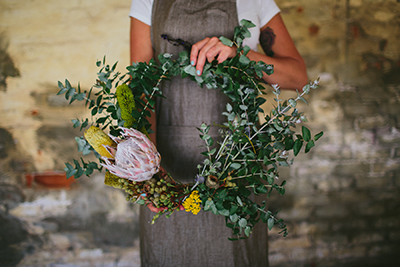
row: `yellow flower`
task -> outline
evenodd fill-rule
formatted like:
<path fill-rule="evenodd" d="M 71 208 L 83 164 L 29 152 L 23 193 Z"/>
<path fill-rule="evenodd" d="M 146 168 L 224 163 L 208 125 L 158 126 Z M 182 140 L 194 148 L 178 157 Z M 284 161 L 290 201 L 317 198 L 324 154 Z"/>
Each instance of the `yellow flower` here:
<path fill-rule="evenodd" d="M 200 206 L 201 202 L 202 202 L 200 198 L 199 193 L 197 190 L 194 190 L 189 197 L 187 197 L 183 204 L 183 206 L 187 212 L 192 212 L 196 216 L 201 209 Z"/>

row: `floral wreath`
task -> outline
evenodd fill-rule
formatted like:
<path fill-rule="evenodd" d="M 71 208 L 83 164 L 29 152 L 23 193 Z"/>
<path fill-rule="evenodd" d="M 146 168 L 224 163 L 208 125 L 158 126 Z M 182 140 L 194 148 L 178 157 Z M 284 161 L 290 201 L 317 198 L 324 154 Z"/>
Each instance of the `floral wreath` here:
<path fill-rule="evenodd" d="M 252 195 L 266 194 L 267 198 L 275 190 L 282 196 L 285 192 L 285 180 L 278 184 L 280 166 L 290 166 L 293 162 L 289 152 L 293 150 L 293 156 L 297 156 L 304 145 L 306 154 L 323 134 L 321 132 L 312 137 L 309 129 L 302 125 L 301 133 L 293 131 L 297 124 L 308 120 L 296 107 L 297 101 L 301 100 L 307 103 L 303 96 L 318 87 L 318 80 L 311 82 L 302 88 L 302 92 L 297 92 L 297 97 L 286 100 L 279 99 L 280 90 L 278 85 L 272 85 L 275 96 L 276 106 L 265 117 L 265 122 L 259 123 L 259 112 L 264 113 L 260 106 L 267 100 L 259 96 L 265 93 L 262 79 L 263 73 L 269 75 L 273 73 L 273 65 L 252 61 L 246 56 L 251 48 L 242 45 L 244 38 L 251 37 L 248 28 L 256 26 L 249 21 L 243 19 L 235 29 L 233 41 L 220 36 L 221 43 L 230 46 L 237 45 L 237 56 L 218 64 L 217 60 L 206 64 L 201 76 L 197 76 L 195 67 L 191 65 L 187 51 L 180 52 L 178 59 L 173 60 L 171 54 L 166 53 L 158 56 L 160 65 L 153 60 L 148 63 L 140 62 L 127 67 L 128 73 L 124 74 L 115 71 L 117 63 L 112 66 L 106 64 L 105 57 L 96 63 L 100 69 L 96 83 L 89 91 L 82 91 L 80 86 L 74 89 L 66 78 L 65 83 L 58 82 L 59 91 L 57 95 L 64 94 L 70 104 L 76 100 L 83 101 L 91 112 L 91 119 L 72 119 L 73 127 L 82 130 L 91 125 L 84 133 L 84 137 L 75 137 L 79 151 L 84 155 L 94 153 L 100 163 L 73 159 L 73 165 L 66 163 L 67 177 L 77 178 L 83 175 L 89 176 L 96 170 L 106 169 L 105 180 L 106 185 L 124 190 L 127 194 L 126 200 L 143 205 L 151 205 L 159 211 L 153 218 L 152 223 L 163 213 L 168 217 L 176 210 L 183 210 L 197 214 L 201 209 L 225 217 L 227 227 L 233 229 L 233 240 L 248 237 L 256 223 L 260 221 L 267 224 L 270 230 L 276 225 L 286 237 L 288 233 L 287 228 L 282 219 L 278 219 L 275 213 L 267 209 L 265 201 L 256 204 Z M 205 160 L 198 165 L 198 172 L 193 183 L 183 184 L 173 179 L 167 172 L 160 168 L 160 156 L 154 145 L 148 138 L 151 124 L 147 120 L 154 108 L 156 97 L 163 97 L 160 83 L 180 74 L 182 78 L 188 77 L 209 89 L 219 89 L 230 98 L 231 103 L 226 105 L 226 111 L 222 113 L 227 117 L 227 121 L 220 126 L 221 141 L 215 147 L 213 138 L 208 134 L 210 126 L 204 123 L 198 128 L 206 149 L 203 153 Z M 175 44 L 187 46 L 186 42 L 163 35 L 162 37 Z M 108 130 L 108 135 L 102 130 Z"/>

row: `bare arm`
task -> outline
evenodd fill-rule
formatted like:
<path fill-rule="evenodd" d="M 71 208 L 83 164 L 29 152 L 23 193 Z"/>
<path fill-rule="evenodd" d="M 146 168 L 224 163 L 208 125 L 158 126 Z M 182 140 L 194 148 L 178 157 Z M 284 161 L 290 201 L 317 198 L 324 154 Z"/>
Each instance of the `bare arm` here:
<path fill-rule="evenodd" d="M 150 31 L 151 27 L 137 19 L 131 17 L 130 38 L 130 58 L 131 62 L 149 62 L 153 58 L 154 54 L 151 41 Z"/>
<path fill-rule="evenodd" d="M 154 53 L 151 41 L 150 30 L 150 26 L 134 18 L 131 18 L 130 37 L 130 58 L 131 62 L 148 62 L 154 57 Z M 156 146 L 156 114 L 152 113 L 151 117 L 147 119 L 152 125 L 151 129 L 152 129 L 154 133 L 150 134 L 150 139 Z"/>
<path fill-rule="evenodd" d="M 274 65 L 274 73 L 269 76 L 264 74 L 263 79 L 270 84 L 278 84 L 285 89 L 297 89 L 301 90 L 302 88 L 308 81 L 305 63 L 296 48 L 284 24 L 280 14 L 277 14 L 264 26 L 260 29 L 260 45 L 267 54 L 272 51 L 274 55 L 270 56 L 261 54 L 255 51 L 250 50 L 247 56 L 252 60 L 257 61 L 262 61 L 268 64 Z"/>
<path fill-rule="evenodd" d="M 250 59 L 256 61 L 262 61 L 268 64 L 274 64 L 274 74 L 269 76 L 264 74 L 263 78 L 267 83 L 280 85 L 282 89 L 301 89 L 308 81 L 305 64 L 297 50 L 284 24 L 280 14 L 277 14 L 265 25 L 260 29 L 260 43 L 265 52 L 271 50 L 274 52 L 273 56 L 265 55 L 252 50 L 247 55 Z M 197 74 L 200 75 L 203 69 L 206 60 L 210 62 L 216 57 L 219 62 L 221 62 L 236 55 L 236 48 L 225 46 L 215 37 L 211 38 L 207 38 L 193 45 L 191 53 L 191 63 L 196 66 Z M 272 33 L 276 36 L 273 43 L 267 42 L 265 36 Z"/>

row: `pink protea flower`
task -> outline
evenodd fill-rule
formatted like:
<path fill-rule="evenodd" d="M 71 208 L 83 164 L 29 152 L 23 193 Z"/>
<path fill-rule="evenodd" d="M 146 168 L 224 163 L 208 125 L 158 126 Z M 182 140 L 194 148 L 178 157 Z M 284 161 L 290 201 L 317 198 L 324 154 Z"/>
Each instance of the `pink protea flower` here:
<path fill-rule="evenodd" d="M 122 134 L 123 139 L 110 136 L 117 144 L 117 147 L 105 146 L 105 147 L 114 158 L 101 157 L 106 162 L 102 165 L 112 173 L 122 178 L 126 178 L 130 180 L 139 182 L 151 179 L 159 170 L 160 166 L 161 157 L 153 143 L 142 133 L 134 129 L 122 128 L 123 132 Z"/>

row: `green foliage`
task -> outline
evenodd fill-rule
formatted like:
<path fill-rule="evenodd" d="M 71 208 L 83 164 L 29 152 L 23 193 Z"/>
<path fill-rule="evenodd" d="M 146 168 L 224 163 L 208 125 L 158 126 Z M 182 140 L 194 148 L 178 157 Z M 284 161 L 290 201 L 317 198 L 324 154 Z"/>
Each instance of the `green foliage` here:
<path fill-rule="evenodd" d="M 268 198 L 274 191 L 283 196 L 285 192 L 285 180 L 279 183 L 279 168 L 290 166 L 293 162 L 293 158 L 304 148 L 305 153 L 309 152 L 323 133 L 319 133 L 313 137 L 310 130 L 303 125 L 300 132 L 295 130 L 297 124 L 308 120 L 296 107 L 299 100 L 307 103 L 303 96 L 319 86 L 317 80 L 305 86 L 295 99 L 283 100 L 279 99 L 280 89 L 277 85 L 272 85 L 275 97 L 276 105 L 268 114 L 264 114 L 265 123 L 259 122 L 259 113 L 264 112 L 261 107 L 265 100 L 262 96 L 264 88 L 261 78 L 264 74 L 269 75 L 273 74 L 273 66 L 260 62 L 251 61 L 246 55 L 250 49 L 246 46 L 242 47 L 243 39 L 250 36 L 249 28 L 255 26 L 250 22 L 242 19 L 241 26 L 235 28 L 234 41 L 221 36 L 220 40 L 226 45 L 238 47 L 236 56 L 219 64 L 215 61 L 206 63 L 202 75 L 198 76 L 194 67 L 190 65 L 188 52 L 181 52 L 175 61 L 169 53 L 158 56 L 159 64 L 152 60 L 148 63 L 139 62 L 127 67 L 127 74 L 123 75 L 115 71 L 116 63 L 111 67 L 105 63 L 105 59 L 96 63 L 100 69 L 96 83 L 88 92 L 73 88 L 68 80 L 58 83 L 60 90 L 57 94 L 64 94 L 71 104 L 74 100 L 83 101 L 91 112 L 90 122 L 103 129 L 108 129 L 111 135 L 118 136 L 120 127 L 125 123 L 121 115 L 121 105 L 116 99 L 115 88 L 125 83 L 132 91 L 135 108 L 130 109 L 132 119 L 130 123 L 132 128 L 149 130 L 151 126 L 147 119 L 152 114 L 156 97 L 163 97 L 160 87 L 161 82 L 177 75 L 188 78 L 209 89 L 219 89 L 231 99 L 223 114 L 228 119 L 219 129 L 223 140 L 215 147 L 215 141 L 208 133 L 211 125 L 202 124 L 198 129 L 205 148 L 203 153 L 205 160 L 198 167 L 200 177 L 216 177 L 220 186 L 216 189 L 209 187 L 204 183 L 196 183 L 192 190 L 196 187 L 202 200 L 203 209 L 225 217 L 227 227 L 231 228 L 234 236 L 231 240 L 237 240 L 250 235 L 255 224 L 261 221 L 267 224 L 269 229 L 278 226 L 285 237 L 288 232 L 285 223 L 276 217 L 277 213 L 267 210 L 265 203 L 254 203 L 252 195 L 266 194 Z M 74 166 L 66 162 L 67 175 L 76 178 L 84 174 L 89 175 L 96 169 L 100 169 L 96 163 L 81 161 L 82 165 L 74 159 Z M 87 156 L 93 150 L 85 140 L 77 137 L 78 150 Z M 81 130 L 89 125 L 89 119 L 73 119 L 73 127 Z"/>

